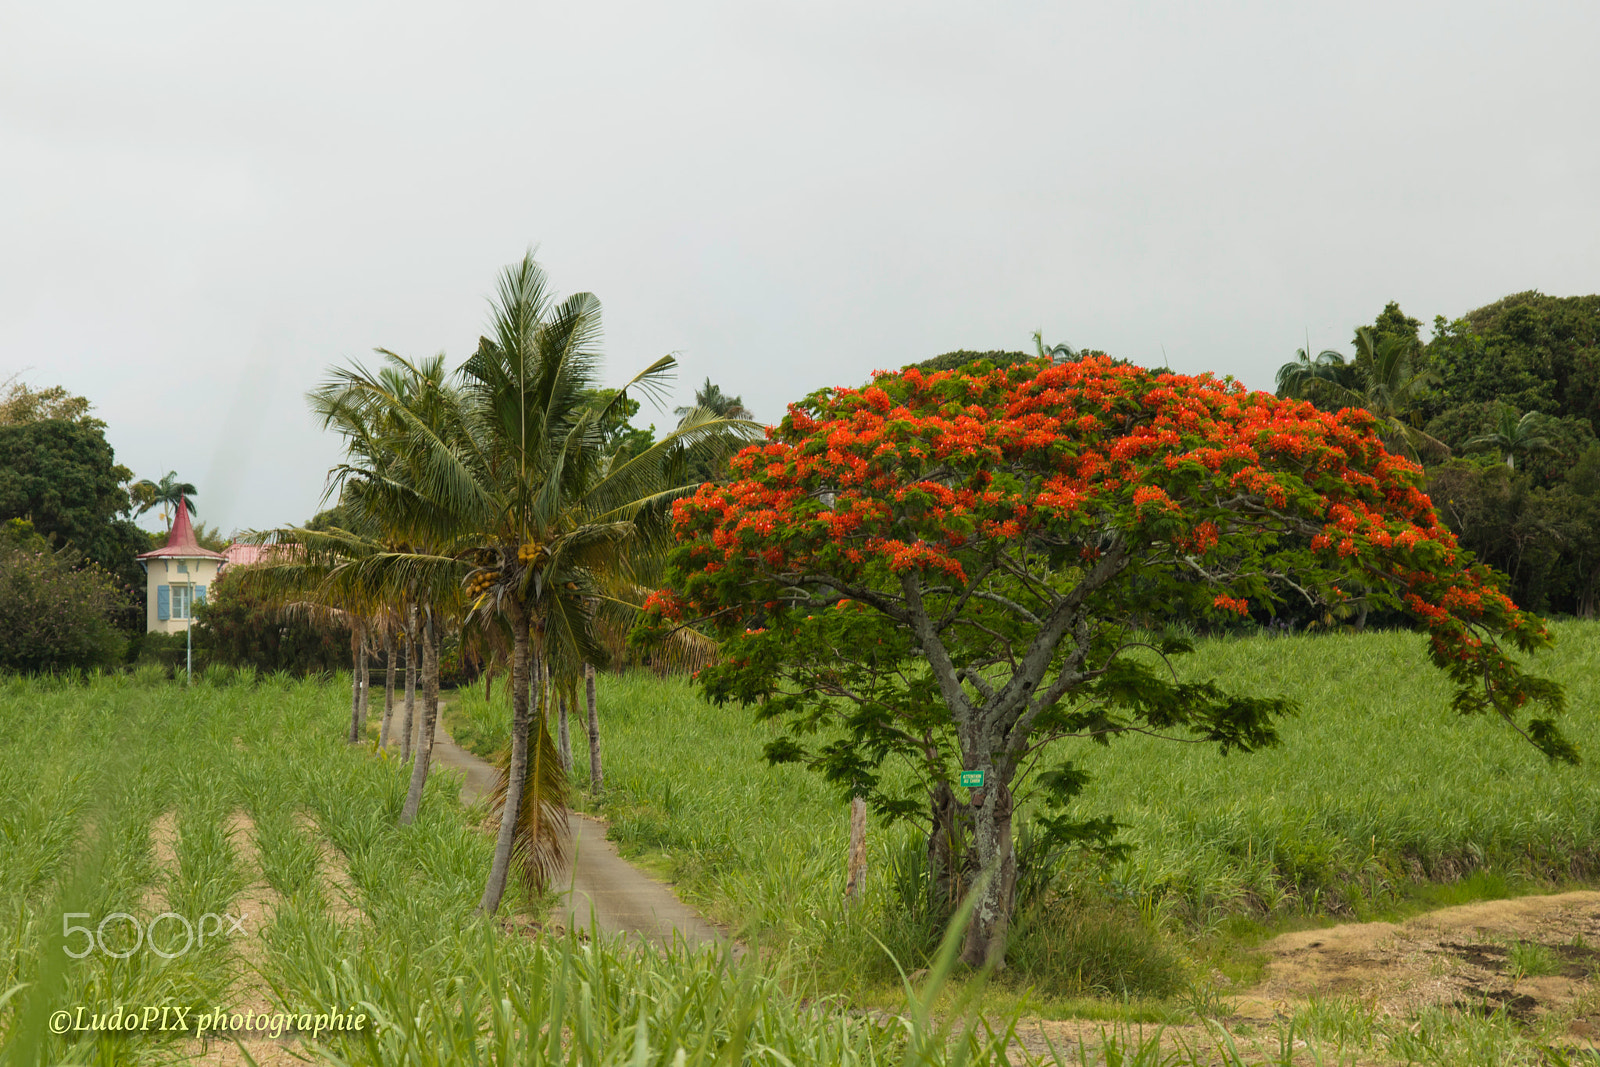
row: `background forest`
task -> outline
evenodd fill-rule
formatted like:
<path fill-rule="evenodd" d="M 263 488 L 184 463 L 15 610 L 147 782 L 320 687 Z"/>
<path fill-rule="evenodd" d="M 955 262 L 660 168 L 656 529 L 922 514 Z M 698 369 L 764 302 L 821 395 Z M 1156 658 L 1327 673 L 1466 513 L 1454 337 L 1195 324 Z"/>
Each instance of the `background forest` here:
<path fill-rule="evenodd" d="M 1303 351 L 1279 373 L 1279 393 L 1301 395 L 1323 407 L 1353 401 L 1395 424 L 1395 445 L 1425 463 L 1431 496 L 1442 517 L 1467 548 L 1508 577 L 1508 591 L 1518 604 L 1539 613 L 1594 617 L 1600 585 L 1600 450 L 1594 429 L 1600 420 L 1600 296 L 1557 298 L 1524 291 L 1453 320 L 1435 319 L 1431 341 L 1420 341 L 1420 323 L 1391 302 L 1370 327 L 1357 331 L 1354 359 L 1327 352 L 1314 357 Z"/>

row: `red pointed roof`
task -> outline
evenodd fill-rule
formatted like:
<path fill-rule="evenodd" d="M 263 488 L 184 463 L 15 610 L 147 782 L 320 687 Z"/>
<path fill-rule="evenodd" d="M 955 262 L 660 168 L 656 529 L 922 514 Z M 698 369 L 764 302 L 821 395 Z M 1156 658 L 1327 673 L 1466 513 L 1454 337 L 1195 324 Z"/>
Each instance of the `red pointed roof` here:
<path fill-rule="evenodd" d="M 136 559 L 163 558 L 212 558 L 220 560 L 225 558 L 223 554 L 198 546 L 189 518 L 186 500 L 180 496 L 175 520 L 165 547 L 138 555 Z"/>

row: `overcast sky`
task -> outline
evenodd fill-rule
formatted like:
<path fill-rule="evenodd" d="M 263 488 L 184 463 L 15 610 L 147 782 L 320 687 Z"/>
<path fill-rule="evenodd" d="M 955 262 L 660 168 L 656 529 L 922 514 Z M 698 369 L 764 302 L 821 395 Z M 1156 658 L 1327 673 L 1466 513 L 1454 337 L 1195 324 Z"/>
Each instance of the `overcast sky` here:
<path fill-rule="evenodd" d="M 144 478 L 172 469 L 198 485 L 200 518 L 228 529 L 304 521 L 316 508 L 339 442 L 313 427 L 302 398 L 331 365 L 381 347 L 460 360 L 476 345 L 497 271 L 533 245 L 559 291 L 592 290 L 603 302 L 609 377 L 618 381 L 667 351 L 680 355 L 679 404 L 707 375 L 768 421 L 805 393 L 956 348 L 1028 348 L 1031 333 L 1186 372 L 1230 373 L 1261 389 L 1298 346 L 1341 347 L 1392 298 L 1426 323 L 1532 287 L 1557 296 L 1600 291 L 1600 4 L 1584 3 L 1291 4 L 583 3 L 92 3 L 0 1 L 0 372 L 91 397 L 120 460 Z"/>

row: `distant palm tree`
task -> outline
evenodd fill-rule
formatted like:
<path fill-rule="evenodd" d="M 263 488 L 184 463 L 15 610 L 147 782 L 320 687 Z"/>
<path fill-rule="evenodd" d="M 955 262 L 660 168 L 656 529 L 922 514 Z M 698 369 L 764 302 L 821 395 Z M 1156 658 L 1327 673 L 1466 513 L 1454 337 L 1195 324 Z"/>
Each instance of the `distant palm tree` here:
<path fill-rule="evenodd" d="M 1278 369 L 1275 380 L 1277 396 L 1285 398 L 1304 398 L 1312 382 L 1330 381 L 1348 388 L 1355 388 L 1359 382 L 1359 372 L 1356 364 L 1348 361 L 1343 354 L 1335 350 L 1323 350 L 1313 357 L 1310 353 L 1309 337 L 1306 347 L 1296 351 L 1294 361 L 1284 364 Z"/>
<path fill-rule="evenodd" d="M 694 485 L 722 480 L 726 475 L 727 459 L 758 435 L 760 430 L 753 425 L 753 414 L 743 405 L 742 397 L 727 395 L 707 377 L 702 388 L 696 390 L 694 405 L 675 408 L 680 431 L 704 419 L 726 420 L 727 425 L 704 439 L 704 446 L 693 453 L 681 447 L 669 451 L 667 463 L 676 472 L 671 480 Z"/>
<path fill-rule="evenodd" d="M 157 482 L 143 479 L 129 486 L 129 493 L 135 508 L 135 516 L 141 515 L 160 505 L 162 520 L 170 525 L 171 520 L 168 516 L 169 507 L 174 518 L 181 499 L 192 517 L 196 512 L 193 498 L 197 495 L 197 488 L 191 483 L 179 482 L 175 471 L 170 471 Z"/>
<path fill-rule="evenodd" d="M 1433 372 L 1415 367 L 1412 339 L 1392 335 L 1379 340 L 1369 327 L 1357 330 L 1357 353 L 1353 365 L 1336 353 L 1321 353 L 1316 361 L 1304 360 L 1310 367 L 1325 366 L 1332 372 L 1328 378 L 1312 374 L 1297 383 L 1303 397 L 1324 408 L 1361 408 L 1378 418 L 1385 447 L 1417 460 L 1420 451 L 1442 458 L 1450 455 L 1450 446 L 1414 426 L 1426 391 L 1438 378 Z M 1347 384 L 1339 378 L 1349 379 L 1349 368 L 1354 367 L 1354 382 Z M 1323 358 L 1328 356 L 1337 357 L 1337 363 Z"/>
<path fill-rule="evenodd" d="M 1469 440 L 1464 447 L 1465 451 L 1499 450 L 1508 468 L 1516 470 L 1518 456 L 1553 453 L 1559 451 L 1549 437 L 1543 435 L 1541 431 L 1548 421 L 1547 417 L 1536 411 L 1529 411 L 1519 418 L 1513 408 L 1501 407 L 1495 430 Z"/>
<path fill-rule="evenodd" d="M 707 377 L 702 387 L 696 391 L 694 404 L 690 406 L 678 407 L 674 412 L 682 421 L 697 411 L 704 411 L 715 417 L 728 419 L 747 420 L 753 417 L 750 412 L 742 403 L 742 397 L 727 395 Z"/>
<path fill-rule="evenodd" d="M 1034 331 L 1033 338 L 1037 353 L 1040 358 L 1050 358 L 1053 362 L 1070 361 L 1076 359 L 1081 353 L 1066 343 L 1060 343 L 1048 347 L 1044 344 L 1042 330 Z"/>
<path fill-rule="evenodd" d="M 462 397 L 449 383 L 443 355 L 413 362 L 380 348 L 386 362 L 375 375 L 358 367 L 339 369 L 307 398 L 325 428 L 338 430 L 346 439 L 348 461 L 333 470 L 334 483 L 340 485 L 347 526 L 329 530 L 318 540 L 342 562 L 330 573 L 327 594 L 364 605 L 373 618 L 391 619 L 406 641 L 408 668 L 402 761 L 410 754 L 417 685 L 422 689 L 422 704 L 410 784 L 400 821 L 407 824 L 417 816 L 429 771 L 438 711 L 437 653 L 446 607 L 461 600 L 459 581 L 463 568 L 441 552 L 445 536 L 429 516 L 439 508 L 416 488 L 428 475 L 418 463 L 423 454 L 417 447 L 396 446 L 396 441 L 461 437 Z M 397 554 L 427 554 L 436 564 L 393 583 L 382 566 Z M 422 671 L 418 678 L 413 668 L 419 646 Z"/>

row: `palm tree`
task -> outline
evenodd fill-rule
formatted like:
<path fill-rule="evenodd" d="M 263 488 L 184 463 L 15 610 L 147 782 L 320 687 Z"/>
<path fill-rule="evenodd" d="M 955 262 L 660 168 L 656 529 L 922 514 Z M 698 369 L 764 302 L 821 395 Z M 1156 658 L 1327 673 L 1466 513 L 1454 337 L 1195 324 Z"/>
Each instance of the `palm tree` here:
<path fill-rule="evenodd" d="M 1044 342 L 1041 328 L 1032 334 L 1038 357 L 1050 359 L 1054 362 L 1062 362 L 1076 360 L 1081 353 L 1065 342 L 1047 347 Z"/>
<path fill-rule="evenodd" d="M 742 404 L 742 397 L 726 395 L 708 376 L 702 387 L 696 390 L 694 405 L 675 408 L 674 413 L 682 420 L 699 411 L 705 411 L 721 418 L 740 420 L 748 420 L 752 418 L 751 412 Z"/>
<path fill-rule="evenodd" d="M 495 610 L 511 625 L 513 641 L 513 731 L 501 828 L 481 908 L 496 911 L 514 852 L 536 880 L 550 855 L 540 835 L 565 812 L 544 811 L 547 794 L 541 784 L 561 752 L 547 731 L 547 709 L 539 708 L 533 745 L 525 695 L 531 684 L 543 696 L 546 670 L 571 698 L 575 680 L 608 658 L 595 628 L 595 603 L 603 597 L 607 576 L 627 568 L 629 545 L 665 538 L 669 501 L 689 488 L 666 483 L 671 458 L 703 456 L 732 434 L 748 436 L 754 427 L 733 421 L 731 413 L 745 410 L 738 397 L 727 397 L 708 380 L 676 430 L 636 455 L 607 455 L 603 433 L 613 406 L 625 403 L 629 391 L 657 392 L 675 365 L 671 356 L 656 360 L 598 409 L 592 399 L 598 371 L 599 301 L 585 292 L 557 304 L 548 296 L 545 274 L 529 256 L 501 276 L 492 338 L 484 338 L 462 372 L 481 430 L 479 494 L 494 507 L 463 526 L 480 539 L 471 549 L 478 566 L 468 581 L 479 610 Z M 524 785 L 531 782 L 540 794 L 524 807 Z"/>
<path fill-rule="evenodd" d="M 668 462 L 677 473 L 673 479 L 694 485 L 720 480 L 725 476 L 727 459 L 751 439 L 744 429 L 734 427 L 711 438 L 708 445 L 693 455 L 681 448 L 669 456 Z M 742 397 L 727 395 L 707 377 L 701 388 L 696 390 L 694 405 L 674 408 L 681 429 L 696 421 L 709 417 L 748 423 L 753 417 L 742 401 Z"/>
<path fill-rule="evenodd" d="M 1353 390 L 1359 383 L 1359 372 L 1356 363 L 1347 362 L 1343 354 L 1334 350 L 1323 350 L 1314 357 L 1310 355 L 1309 336 L 1306 347 L 1296 351 L 1294 361 L 1281 365 L 1276 374 L 1275 381 L 1277 396 L 1285 398 L 1304 398 L 1313 382 L 1328 381 Z"/>
<path fill-rule="evenodd" d="M 160 505 L 162 521 L 170 524 L 168 508 L 175 517 L 177 506 L 185 506 L 192 517 L 196 512 L 193 499 L 197 494 L 197 488 L 191 483 L 177 481 L 176 471 L 170 471 L 156 483 L 144 478 L 129 487 L 130 498 L 135 506 L 136 517 Z"/>
<path fill-rule="evenodd" d="M 1427 390 L 1438 378 L 1433 372 L 1415 367 L 1414 343 L 1408 338 L 1390 335 L 1379 340 L 1368 326 L 1357 330 L 1357 354 L 1353 364 L 1346 364 L 1337 353 L 1322 353 L 1312 365 L 1330 370 L 1328 377 L 1310 374 L 1295 380 L 1303 396 L 1322 407 L 1361 408 L 1377 417 L 1386 447 L 1416 460 L 1420 450 L 1440 458 L 1450 455 L 1450 446 L 1414 426 Z M 1349 366 L 1354 366 L 1355 382 L 1349 385 L 1339 380 Z M 1337 356 L 1338 363 L 1323 360 L 1325 356 Z"/>
<path fill-rule="evenodd" d="M 1556 445 L 1541 432 L 1547 422 L 1547 417 L 1536 411 L 1530 411 L 1518 417 L 1514 409 L 1507 406 L 1500 408 L 1495 428 L 1491 431 L 1467 441 L 1464 447 L 1465 451 L 1479 451 L 1493 449 L 1501 452 L 1506 466 L 1515 471 L 1518 457 L 1558 452 Z"/>
<path fill-rule="evenodd" d="M 662 357 L 597 408 L 599 301 L 585 292 L 555 302 L 542 270 L 530 255 L 503 272 L 493 307 L 493 329 L 458 373 L 461 384 L 432 418 L 397 403 L 379 376 L 342 372 L 342 402 L 356 408 L 369 403 L 395 417 L 361 419 L 381 448 L 362 448 L 362 459 L 336 472 L 348 500 L 362 512 L 381 519 L 395 544 L 354 562 L 347 572 L 351 583 L 398 592 L 440 588 L 449 580 L 464 592 L 469 623 L 504 627 L 512 648 L 512 738 L 495 853 L 481 908 L 496 911 L 514 859 L 535 885 L 544 882 L 563 859 L 566 776 L 553 772 L 558 755 L 532 691 L 543 696 L 542 676 L 575 677 L 585 665 L 605 662 L 592 620 L 605 575 L 626 564 L 625 544 L 664 538 L 671 499 L 688 489 L 665 480 L 670 456 L 701 457 L 732 431 L 748 433 L 754 428 L 701 410 L 689 414 L 676 430 L 637 455 L 606 457 L 602 428 L 629 391 L 658 391 L 675 361 Z"/>
<path fill-rule="evenodd" d="M 345 438 L 349 461 L 333 469 L 330 485 L 340 487 L 342 508 L 361 529 L 342 531 L 345 563 L 330 575 L 329 582 L 343 597 L 370 605 L 374 612 L 395 616 L 404 630 L 407 655 L 406 697 L 402 762 L 411 754 L 416 686 L 416 650 L 421 647 L 422 714 L 402 824 L 416 818 L 429 770 L 438 713 L 438 646 L 446 620 L 439 610 L 459 601 L 462 565 L 446 553 L 451 533 L 442 519 L 443 505 L 427 495 L 428 472 L 417 465 L 422 455 L 409 444 L 417 438 L 460 442 L 465 436 L 462 394 L 448 384 L 443 355 L 415 362 L 380 348 L 384 363 L 375 374 L 357 366 L 338 369 L 307 398 L 325 427 L 338 430 Z M 395 584 L 392 562 L 404 558 L 414 566 Z"/>

